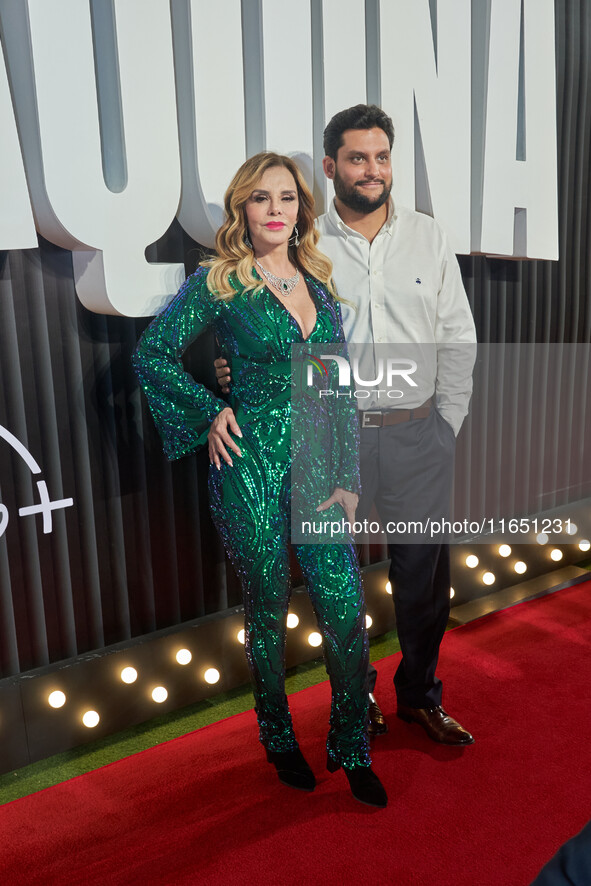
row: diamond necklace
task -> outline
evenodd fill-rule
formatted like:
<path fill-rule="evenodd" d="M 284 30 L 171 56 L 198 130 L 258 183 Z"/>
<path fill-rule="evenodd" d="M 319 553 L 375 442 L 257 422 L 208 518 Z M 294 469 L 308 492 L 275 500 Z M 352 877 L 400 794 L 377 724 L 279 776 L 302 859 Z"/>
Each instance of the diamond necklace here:
<path fill-rule="evenodd" d="M 299 282 L 300 276 L 299 270 L 296 270 L 295 275 L 290 278 L 284 278 L 277 276 L 263 267 L 255 256 L 255 261 L 261 272 L 271 285 L 281 292 L 282 295 L 289 296 L 292 292 Z"/>

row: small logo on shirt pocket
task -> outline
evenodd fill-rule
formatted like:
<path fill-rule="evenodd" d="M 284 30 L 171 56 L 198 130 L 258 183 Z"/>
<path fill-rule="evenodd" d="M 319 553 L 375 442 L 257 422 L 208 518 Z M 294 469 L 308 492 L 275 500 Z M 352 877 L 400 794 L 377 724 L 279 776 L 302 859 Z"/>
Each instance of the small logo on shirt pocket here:
<path fill-rule="evenodd" d="M 419 277 L 417 277 L 415 282 L 417 283 L 415 284 L 421 284 L 422 281 L 421 280 Z"/>

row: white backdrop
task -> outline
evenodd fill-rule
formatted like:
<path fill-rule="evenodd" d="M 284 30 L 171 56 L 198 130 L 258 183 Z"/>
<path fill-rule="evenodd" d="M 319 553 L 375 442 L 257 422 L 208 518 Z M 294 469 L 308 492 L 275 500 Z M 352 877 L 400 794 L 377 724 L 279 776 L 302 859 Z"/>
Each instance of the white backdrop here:
<path fill-rule="evenodd" d="M 333 113 L 356 102 L 377 101 L 393 118 L 396 130 L 394 199 L 434 215 L 442 223 L 458 253 L 481 253 L 527 258 L 558 259 L 554 0 L 215 0 L 113 0 L 112 4 L 74 0 L 24 0 L 3 10 L 2 57 L 0 61 L 0 250 L 35 247 L 34 226 L 47 239 L 73 251 L 77 295 L 91 311 L 135 316 L 153 315 L 176 291 L 184 276 L 183 264 L 146 262 L 145 249 L 165 233 L 175 216 L 194 240 L 210 246 L 222 216 L 223 191 L 238 166 L 248 156 L 265 148 L 295 155 L 314 189 L 321 212 L 330 196 L 321 170 L 323 126 Z"/>

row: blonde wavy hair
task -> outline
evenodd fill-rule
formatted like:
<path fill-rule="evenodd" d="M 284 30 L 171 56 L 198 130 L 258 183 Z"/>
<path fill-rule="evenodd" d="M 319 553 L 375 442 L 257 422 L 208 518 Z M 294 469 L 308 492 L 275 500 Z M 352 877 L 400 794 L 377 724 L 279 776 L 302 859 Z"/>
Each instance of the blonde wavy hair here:
<path fill-rule="evenodd" d="M 284 167 L 291 173 L 296 183 L 299 205 L 297 221 L 299 236 L 299 246 L 288 245 L 290 261 L 299 269 L 310 274 L 326 285 L 332 295 L 336 296 L 332 279 L 332 262 L 316 248 L 319 236 L 314 224 L 314 199 L 298 167 L 290 157 L 270 152 L 261 152 L 248 159 L 238 170 L 224 196 L 225 219 L 217 233 L 215 241 L 217 256 L 200 263 L 209 270 L 207 277 L 207 287 L 217 299 L 229 301 L 237 294 L 237 287 L 230 278 L 235 276 L 245 291 L 258 292 L 265 284 L 253 275 L 255 255 L 251 246 L 247 246 L 245 239 L 247 232 L 246 203 L 268 169 L 275 167 Z"/>

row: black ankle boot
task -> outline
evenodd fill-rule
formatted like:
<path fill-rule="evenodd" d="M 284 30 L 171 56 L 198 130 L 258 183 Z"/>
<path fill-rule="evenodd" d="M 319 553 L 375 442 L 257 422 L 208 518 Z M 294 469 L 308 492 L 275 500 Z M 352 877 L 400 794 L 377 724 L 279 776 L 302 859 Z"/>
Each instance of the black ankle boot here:
<path fill-rule="evenodd" d="M 314 774 L 307 763 L 300 749 L 296 749 L 284 752 L 277 752 L 266 749 L 267 760 L 275 766 L 280 781 L 285 784 L 294 788 L 310 792 L 313 791 L 316 785 L 316 780 Z"/>
<path fill-rule="evenodd" d="M 344 768 L 353 796 L 359 801 L 368 805 L 383 808 L 387 806 L 387 795 L 384 788 L 378 778 L 372 770 L 370 766 L 357 766 L 351 769 Z M 334 772 L 341 768 L 341 764 L 335 761 L 329 756 L 327 760 L 327 768 L 329 772 Z"/>

